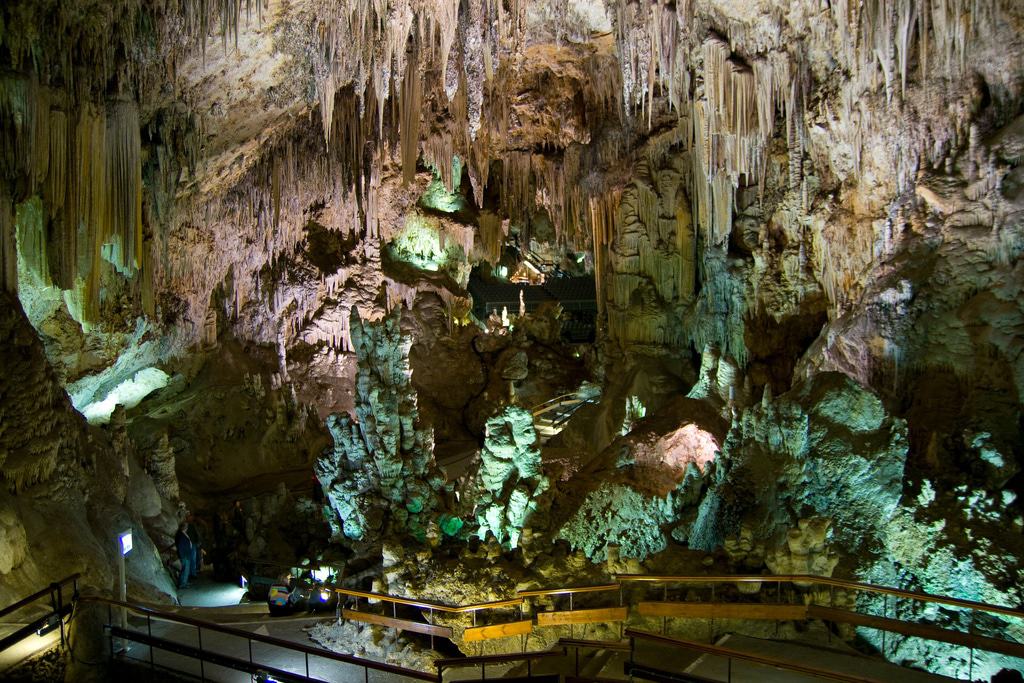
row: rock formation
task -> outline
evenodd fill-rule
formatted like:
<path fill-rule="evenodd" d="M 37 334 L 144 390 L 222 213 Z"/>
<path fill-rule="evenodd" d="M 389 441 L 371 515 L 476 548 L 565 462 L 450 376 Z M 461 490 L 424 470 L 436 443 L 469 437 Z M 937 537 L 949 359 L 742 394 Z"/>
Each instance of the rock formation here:
<path fill-rule="evenodd" d="M 550 505 L 550 498 L 545 495 L 550 485 L 548 478 L 543 474 L 537 436 L 531 413 L 518 406 L 510 406 L 487 422 L 478 478 L 482 489 L 476 503 L 476 516 L 480 538 L 486 538 L 489 532 L 503 546 L 514 548 L 518 545 L 524 528 L 534 515 L 544 514 L 546 505 Z"/>
<path fill-rule="evenodd" d="M 427 528 L 439 512 L 445 491 L 445 476 L 436 468 L 433 452 L 433 431 L 420 422 L 408 356 L 411 339 L 403 336 L 399 326 L 399 308 L 395 313 L 378 323 L 364 323 L 354 312 L 351 327 L 353 344 L 358 358 L 356 381 L 356 422 L 346 414 L 330 416 L 327 424 L 336 445 L 321 456 L 316 465 L 317 476 L 336 516 L 332 522 L 345 538 L 355 542 L 376 543 L 388 533 L 408 533 L 421 541 L 426 540 Z"/>

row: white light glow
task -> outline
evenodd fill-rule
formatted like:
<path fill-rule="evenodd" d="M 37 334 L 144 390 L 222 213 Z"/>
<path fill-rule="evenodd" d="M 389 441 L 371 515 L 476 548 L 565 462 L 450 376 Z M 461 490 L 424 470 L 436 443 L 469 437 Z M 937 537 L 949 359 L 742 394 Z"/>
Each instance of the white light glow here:
<path fill-rule="evenodd" d="M 133 549 L 133 543 L 132 532 L 129 530 L 119 534 L 119 538 L 122 555 L 126 555 Z"/>
<path fill-rule="evenodd" d="M 170 378 L 168 374 L 157 368 L 151 367 L 140 370 L 131 378 L 120 383 L 101 400 L 86 404 L 77 408 L 91 424 L 104 424 L 108 422 L 111 415 L 117 405 L 121 404 L 128 408 L 133 408 L 152 392 L 167 385 Z"/>

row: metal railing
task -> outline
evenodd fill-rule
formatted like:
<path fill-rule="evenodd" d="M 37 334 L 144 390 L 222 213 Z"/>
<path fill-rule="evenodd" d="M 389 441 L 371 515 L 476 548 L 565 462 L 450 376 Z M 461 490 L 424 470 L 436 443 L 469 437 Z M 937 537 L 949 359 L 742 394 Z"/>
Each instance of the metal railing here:
<path fill-rule="evenodd" d="M 65 627 L 64 618 L 70 613 L 78 593 L 77 583 L 82 574 L 75 573 L 0 610 L 0 620 L 5 618 L 48 597 L 50 603 L 48 612 L 32 620 L 0 639 L 0 653 L 42 629 L 54 627 L 59 627 L 61 645 L 65 643 Z M 64 587 L 73 584 L 71 600 L 64 601 Z"/>
<path fill-rule="evenodd" d="M 645 575 L 619 574 L 614 577 L 620 583 L 703 584 L 777 584 L 777 594 L 781 596 L 781 586 L 785 583 L 810 586 L 815 585 L 900 598 L 1004 615 L 1024 619 L 1024 610 L 952 597 L 912 591 L 836 578 L 811 575 L 728 575 L 706 576 L 684 575 Z"/>
<path fill-rule="evenodd" d="M 438 671 L 438 679 L 443 680 L 444 670 L 452 668 L 464 668 L 480 666 L 481 674 L 480 680 L 486 680 L 486 665 L 491 664 L 502 664 L 522 662 L 527 662 L 527 678 L 533 678 L 532 663 L 539 659 L 557 658 L 566 656 L 565 648 L 561 652 L 552 650 L 518 653 L 485 655 L 434 660 Z"/>
<path fill-rule="evenodd" d="M 433 624 L 433 612 L 463 613 L 470 612 L 475 616 L 477 611 L 519 606 L 522 620 L 527 601 L 536 598 L 556 598 L 567 595 L 570 614 L 579 606 L 573 601 L 576 595 L 618 591 L 618 607 L 623 607 L 627 602 L 643 616 L 661 616 L 664 632 L 669 618 L 707 618 L 712 624 L 716 618 L 743 619 L 766 619 L 778 621 L 818 619 L 823 621 L 877 629 L 883 633 L 883 651 L 886 632 L 961 645 L 970 649 L 972 662 L 974 649 L 996 652 L 1024 658 L 1024 644 L 973 633 L 974 612 L 982 612 L 1024 620 L 1024 610 L 946 596 L 942 596 L 834 578 L 809 575 L 720 575 L 712 576 L 630 575 L 615 575 L 615 583 L 590 586 L 522 590 L 512 599 L 462 606 L 446 605 L 408 598 L 336 588 L 340 593 L 429 610 L 431 614 L 429 621 Z M 972 627 L 965 633 L 932 625 L 889 617 L 889 598 L 918 601 L 971 610 Z M 882 616 L 836 607 L 837 590 L 883 597 Z M 623 598 L 624 589 L 637 584 L 661 584 L 662 602 L 654 603 Z M 710 600 L 701 599 L 697 602 L 669 599 L 669 587 L 698 584 L 710 587 Z M 738 599 L 729 593 L 728 587 L 758 584 L 758 601 Z M 539 623 L 542 614 L 531 610 L 535 614 L 533 627 L 560 624 L 556 622 Z M 813 587 L 828 588 L 827 605 L 823 595 L 812 592 Z M 560 625 L 572 625 L 572 620 L 565 620 Z M 790 584 L 790 590 L 784 593 L 783 587 Z M 615 611 L 595 609 L 596 613 Z M 623 612 L 615 619 L 626 619 Z M 767 584 L 769 588 L 762 590 L 761 584 Z M 498 631 L 496 637 L 505 637 Z"/>
<path fill-rule="evenodd" d="M 362 669 L 364 680 L 369 680 L 369 671 L 377 671 L 414 680 L 439 682 L 438 675 L 332 651 L 186 616 L 102 597 L 80 597 L 79 602 L 106 605 L 108 610 L 108 632 L 112 657 L 116 654 L 115 639 L 134 642 L 147 646 L 148 660 L 135 660 L 143 665 L 183 672 L 180 668 L 170 667 L 156 662 L 155 651 L 160 650 L 199 662 L 199 679 L 207 680 L 207 665 L 222 667 L 248 673 L 254 676 L 264 673 L 279 681 L 298 682 L 316 682 L 322 680 L 312 676 L 311 659 L 355 666 Z M 254 652 L 254 642 L 303 656 L 302 671 L 288 670 L 272 663 L 269 654 Z M 166 622 L 194 628 L 196 644 L 153 633 L 154 622 Z M 241 657 L 209 646 L 213 633 L 246 642 L 247 656 Z M 114 609 L 123 609 L 145 619 L 145 631 L 118 625 L 115 620 Z M 204 633 L 207 637 L 207 645 L 203 645 Z"/>
<path fill-rule="evenodd" d="M 528 600 L 568 597 L 570 613 L 574 608 L 573 596 L 618 592 L 618 605 L 624 605 L 624 587 L 660 584 L 663 603 L 637 602 L 637 609 L 646 605 L 663 606 L 665 614 L 687 616 L 693 606 L 713 620 L 717 609 L 727 613 L 726 618 L 779 619 L 778 614 L 799 614 L 799 618 L 838 622 L 964 645 L 972 650 L 977 648 L 1024 658 L 1023 644 L 968 632 L 964 633 L 889 617 L 887 611 L 880 617 L 835 607 L 836 590 L 882 597 L 887 607 L 889 599 L 923 602 L 1024 620 L 1024 610 L 963 599 L 827 577 L 807 575 L 719 575 L 710 576 L 620 575 L 610 584 L 518 591 L 515 598 L 465 605 L 454 605 L 344 588 L 332 589 L 354 600 L 366 599 L 392 605 L 392 614 L 399 605 L 425 611 L 472 615 L 475 626 L 477 612 L 519 608 L 521 619 Z M 115 639 L 138 643 L 148 648 L 148 665 L 158 667 L 154 652 L 158 649 L 197 661 L 200 679 L 205 679 L 207 664 L 256 674 L 263 672 L 283 681 L 313 681 L 310 659 L 361 667 L 365 681 L 372 670 L 416 680 L 441 682 L 445 669 L 480 665 L 483 676 L 489 663 L 527 661 L 527 674 L 532 676 L 529 661 L 561 655 L 549 651 L 438 660 L 436 674 L 339 653 L 154 608 L 101 597 L 79 597 L 77 573 L 0 610 L 0 619 L 49 597 L 50 611 L 0 641 L 0 651 L 45 626 L 60 626 L 64 642 L 64 620 L 76 603 L 106 604 L 108 612 L 108 633 L 113 656 Z M 627 628 L 623 634 L 631 640 L 644 639 L 733 659 L 809 673 L 806 668 L 725 648 Z M 296 670 L 287 670 L 254 653 L 254 643 L 302 656 L 303 665 Z M 709 587 L 711 601 L 669 601 L 669 586 L 692 586 L 697 584 Z M 731 588 L 746 584 L 758 584 L 760 602 L 721 602 Z M 154 633 L 154 622 L 164 622 L 194 629 L 188 641 L 171 638 L 166 631 Z M 623 649 L 612 643 L 570 639 L 558 641 L 564 656 L 567 648 L 585 648 Z M 246 644 L 244 656 L 212 648 L 210 639 L 235 639 Z M 872 679 L 816 670 L 814 674 L 839 680 L 864 682 Z M 806 590 L 816 588 L 828 588 L 828 607 L 814 603 L 825 595 Z M 121 612 L 133 614 L 134 626 L 120 619 Z M 803 589 L 788 592 L 784 603 L 783 584 Z M 74 585 L 71 599 L 66 601 L 65 588 L 69 583 Z M 765 601 L 774 591 L 776 602 Z"/>
<path fill-rule="evenodd" d="M 732 679 L 734 659 L 761 666 L 804 674 L 819 678 L 850 683 L 888 683 L 891 679 L 881 679 L 860 675 L 853 675 L 762 655 L 751 654 L 729 648 L 641 631 L 628 629 L 625 634 L 629 639 L 630 659 L 626 666 L 626 673 L 633 677 L 658 682 L 664 681 L 703 680 L 687 673 L 688 678 L 680 678 L 680 674 L 653 666 L 636 663 L 636 640 L 646 640 L 677 649 L 684 649 L 726 659 L 726 683 L 731 683 Z"/>

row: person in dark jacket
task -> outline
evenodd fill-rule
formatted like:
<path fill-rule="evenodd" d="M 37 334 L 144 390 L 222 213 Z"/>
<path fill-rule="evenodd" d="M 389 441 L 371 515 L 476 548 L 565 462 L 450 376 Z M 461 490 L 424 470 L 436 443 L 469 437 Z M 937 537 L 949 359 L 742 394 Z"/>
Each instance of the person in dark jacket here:
<path fill-rule="evenodd" d="M 192 566 L 194 554 L 193 544 L 188 534 L 188 522 L 182 521 L 175 536 L 175 544 L 179 559 L 181 563 L 181 571 L 179 575 L 178 586 L 179 589 L 187 588 L 190 576 L 192 575 Z"/>
<path fill-rule="evenodd" d="M 196 578 L 202 567 L 203 562 L 202 551 L 202 538 L 194 516 L 190 513 L 186 519 L 187 524 L 186 531 L 192 545 L 192 561 L 190 567 L 190 578 Z"/>

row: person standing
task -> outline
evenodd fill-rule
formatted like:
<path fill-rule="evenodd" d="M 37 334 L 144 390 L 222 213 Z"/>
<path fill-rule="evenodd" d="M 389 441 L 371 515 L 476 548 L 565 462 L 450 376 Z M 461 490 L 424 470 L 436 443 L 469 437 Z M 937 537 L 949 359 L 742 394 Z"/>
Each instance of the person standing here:
<path fill-rule="evenodd" d="M 192 574 L 192 566 L 194 555 L 194 551 L 192 541 L 188 534 L 188 521 L 182 521 L 175 536 L 175 544 L 179 559 L 181 563 L 181 571 L 179 575 L 178 588 L 183 589 L 188 587 L 189 579 Z"/>
<path fill-rule="evenodd" d="M 196 578 L 202 566 L 203 561 L 202 554 L 202 540 L 200 532 L 193 514 L 189 513 L 186 519 L 187 523 L 186 532 L 191 542 L 192 548 L 191 578 Z"/>

